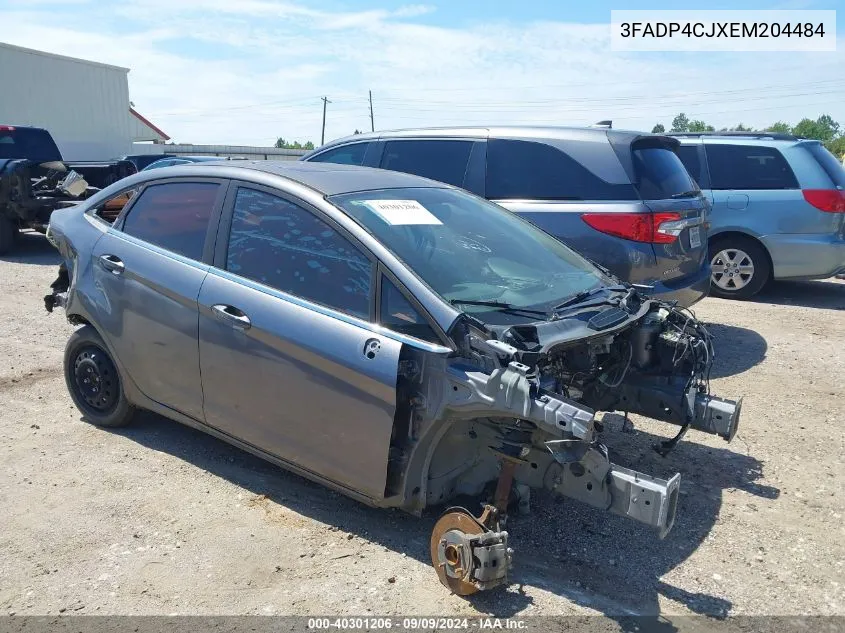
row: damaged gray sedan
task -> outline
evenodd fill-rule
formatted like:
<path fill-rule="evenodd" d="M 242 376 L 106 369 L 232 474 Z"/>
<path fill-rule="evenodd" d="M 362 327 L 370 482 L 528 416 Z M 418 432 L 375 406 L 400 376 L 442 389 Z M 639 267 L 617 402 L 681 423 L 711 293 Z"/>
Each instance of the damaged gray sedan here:
<path fill-rule="evenodd" d="M 600 439 L 596 410 L 639 413 L 681 427 L 657 449 L 668 452 L 689 428 L 733 439 L 738 423 L 740 403 L 711 396 L 707 379 L 714 355 L 708 331 L 689 313 L 641 295 L 514 214 L 459 189 L 402 173 L 318 163 L 247 162 L 182 166 L 134 175 L 106 189 L 78 207 L 54 213 L 48 236 L 66 260 L 46 302 L 48 309 L 61 305 L 78 329 L 67 343 L 64 366 L 69 393 L 86 419 L 103 427 L 127 424 L 137 409 L 148 409 L 204 431 L 363 502 L 417 513 L 461 495 L 489 495 L 481 516 L 452 506 L 437 521 L 431 539 L 431 558 L 441 582 L 462 596 L 505 583 L 512 556 L 505 525 L 510 501 L 524 500 L 530 488 L 543 488 L 652 526 L 663 537 L 673 525 L 681 475 L 664 480 L 611 463 Z"/>

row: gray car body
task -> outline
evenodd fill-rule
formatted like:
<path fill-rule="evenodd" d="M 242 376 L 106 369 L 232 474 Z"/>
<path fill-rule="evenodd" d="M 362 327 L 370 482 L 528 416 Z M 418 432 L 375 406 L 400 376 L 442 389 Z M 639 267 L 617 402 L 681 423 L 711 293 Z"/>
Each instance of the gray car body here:
<path fill-rule="evenodd" d="M 739 235 L 753 239 L 763 246 L 770 259 L 773 279 L 823 279 L 845 272 L 845 214 L 824 212 L 814 207 L 803 198 L 802 189 L 833 189 L 836 185 L 807 148 L 818 141 L 783 138 L 755 138 L 732 135 L 707 135 L 679 137 L 683 146 L 697 146 L 702 170 L 699 184 L 712 203 L 710 239 Z M 797 180 L 798 189 L 711 189 L 706 146 L 737 145 L 774 148 L 783 155 Z"/>
<path fill-rule="evenodd" d="M 499 474 L 499 462 L 492 448 L 512 424 L 529 423 L 531 439 L 514 474 L 524 487 L 544 488 L 656 527 L 663 536 L 673 525 L 681 475 L 664 481 L 611 463 L 599 439 L 593 410 L 562 394 L 540 391 L 534 370 L 518 361 L 517 349 L 498 340 L 484 340 L 468 324 L 467 316 L 443 299 L 369 232 L 326 198 L 335 194 L 396 188 L 455 188 L 403 173 L 337 165 L 245 162 L 200 164 L 139 173 L 113 185 L 78 206 L 55 213 L 47 236 L 64 257 L 70 283 L 62 302 L 70 322 L 95 328 L 118 370 L 128 402 L 199 429 L 373 506 L 398 507 L 413 513 L 461 494 L 476 495 Z M 378 325 L 379 283 L 371 283 L 370 320 L 359 318 L 253 281 L 226 270 L 229 228 L 239 187 L 269 192 L 317 215 L 358 247 L 373 262 L 373 274 L 389 278 L 429 323 L 441 343 L 420 340 Z M 212 182 L 221 184 L 199 260 L 184 257 L 122 232 L 123 223 L 148 185 L 171 182 Z M 649 318 L 669 319 L 667 305 L 639 298 L 628 310 L 614 309 L 614 320 L 597 330 L 577 318 L 544 321 L 543 348 L 595 342 L 600 346 Z M 678 405 L 687 411 L 674 419 L 664 404 L 657 413 L 669 421 L 721 435 L 730 442 L 738 424 L 739 406 L 696 391 L 695 384 Z M 102 203 L 127 190 L 141 189 L 111 225 L 94 213 Z M 399 460 L 390 458 L 394 438 L 408 436 Z M 628 302 L 635 291 L 606 288 Z M 223 315 L 221 307 L 236 307 L 243 316 Z M 414 397 L 398 394 L 410 384 Z M 691 318 L 681 314 L 679 323 L 685 328 Z M 412 419 L 399 414 L 412 405 Z M 562 468 L 578 460 L 584 468 Z M 632 387 L 639 393 L 651 392 L 649 387 Z"/>
<path fill-rule="evenodd" d="M 581 220 L 583 213 L 644 213 L 666 211 L 680 212 L 685 220 L 705 222 L 709 203 L 702 197 L 654 201 L 496 200 L 492 201 L 522 216 L 624 281 L 653 288 L 648 294 L 657 298 L 676 301 L 683 306 L 689 306 L 706 296 L 710 286 L 710 271 L 704 238 L 700 248 L 691 249 L 688 235 L 689 226 L 674 244 L 655 244 L 631 241 L 598 231 Z M 610 143 L 624 143 L 647 135 L 637 132 L 591 128 L 510 126 L 506 127 L 485 127 L 410 129 L 359 134 L 335 140 L 304 156 L 303 161 L 320 161 L 322 155 L 339 147 L 369 142 L 362 165 L 380 168 L 386 142 L 400 140 L 468 140 L 475 143 L 461 187 L 486 198 L 486 143 L 492 139 L 526 140 L 547 144 L 565 151 L 597 176 L 610 184 L 628 184 L 631 178 Z"/>

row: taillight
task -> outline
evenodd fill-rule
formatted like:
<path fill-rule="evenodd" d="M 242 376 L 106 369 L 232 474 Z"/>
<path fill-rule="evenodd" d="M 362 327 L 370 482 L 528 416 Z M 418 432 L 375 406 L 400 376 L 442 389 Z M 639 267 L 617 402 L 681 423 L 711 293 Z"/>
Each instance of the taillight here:
<path fill-rule="evenodd" d="M 593 228 L 601 232 L 637 242 L 658 243 L 672 243 L 676 241 L 681 231 L 670 226 L 663 227 L 664 224 L 681 220 L 681 214 L 674 212 L 664 212 L 662 213 L 616 213 L 596 214 L 586 213 L 581 216 L 584 222 Z"/>
<path fill-rule="evenodd" d="M 14 126 L 4 125 L 0 125 L 0 131 L 15 131 L 15 127 Z"/>
<path fill-rule="evenodd" d="M 845 213 L 845 191 L 834 189 L 805 189 L 801 191 L 806 201 L 821 211 L 833 213 Z"/>

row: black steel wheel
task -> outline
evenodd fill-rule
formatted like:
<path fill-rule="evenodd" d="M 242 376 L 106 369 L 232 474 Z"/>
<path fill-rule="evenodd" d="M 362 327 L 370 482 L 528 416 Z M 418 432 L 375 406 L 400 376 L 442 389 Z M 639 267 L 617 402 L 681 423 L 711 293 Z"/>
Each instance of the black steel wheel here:
<path fill-rule="evenodd" d="M 114 409 L 119 399 L 119 382 L 116 368 L 106 353 L 100 348 L 93 346 L 86 346 L 78 351 L 74 360 L 74 384 L 79 398 L 95 411 L 101 414 L 107 413 Z"/>
<path fill-rule="evenodd" d="M 130 422 L 135 410 L 125 396 L 119 372 L 104 343 L 92 326 L 86 326 L 73 333 L 68 342 L 65 352 L 65 377 L 67 386 L 74 403 L 87 420 L 99 426 L 115 427 L 124 425 Z"/>

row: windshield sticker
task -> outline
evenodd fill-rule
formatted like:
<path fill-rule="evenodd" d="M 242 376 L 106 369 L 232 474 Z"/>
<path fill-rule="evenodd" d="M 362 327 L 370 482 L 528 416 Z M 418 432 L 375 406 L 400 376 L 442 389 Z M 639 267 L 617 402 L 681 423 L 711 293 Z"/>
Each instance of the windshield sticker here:
<path fill-rule="evenodd" d="M 441 221 L 416 200 L 367 200 L 362 201 L 386 222 L 391 225 L 442 225 Z"/>

